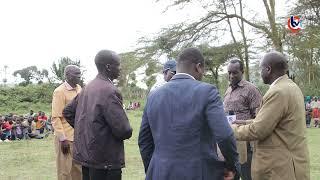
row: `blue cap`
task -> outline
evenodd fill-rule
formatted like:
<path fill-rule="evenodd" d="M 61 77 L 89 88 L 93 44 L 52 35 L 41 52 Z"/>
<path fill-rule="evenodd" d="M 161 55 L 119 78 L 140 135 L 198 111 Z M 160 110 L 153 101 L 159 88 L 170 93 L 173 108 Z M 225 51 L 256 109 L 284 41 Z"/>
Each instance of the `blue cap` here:
<path fill-rule="evenodd" d="M 169 70 L 172 71 L 176 71 L 176 61 L 174 60 L 168 60 L 164 65 L 163 71 Z"/>

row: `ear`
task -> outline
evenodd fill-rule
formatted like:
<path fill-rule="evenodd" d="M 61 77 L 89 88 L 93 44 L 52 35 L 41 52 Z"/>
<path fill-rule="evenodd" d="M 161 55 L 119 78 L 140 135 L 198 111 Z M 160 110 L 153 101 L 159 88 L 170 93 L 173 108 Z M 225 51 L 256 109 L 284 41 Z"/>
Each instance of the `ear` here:
<path fill-rule="evenodd" d="M 107 71 L 110 71 L 110 64 L 106 64 L 106 67 Z"/>
<path fill-rule="evenodd" d="M 197 63 L 195 67 L 197 73 L 203 73 L 202 70 L 203 72 L 202 68 L 203 68 L 201 64 L 202 63 Z"/>
<path fill-rule="evenodd" d="M 266 68 L 269 74 L 270 72 L 271 74 L 272 69 L 271 66 L 267 66 Z"/>

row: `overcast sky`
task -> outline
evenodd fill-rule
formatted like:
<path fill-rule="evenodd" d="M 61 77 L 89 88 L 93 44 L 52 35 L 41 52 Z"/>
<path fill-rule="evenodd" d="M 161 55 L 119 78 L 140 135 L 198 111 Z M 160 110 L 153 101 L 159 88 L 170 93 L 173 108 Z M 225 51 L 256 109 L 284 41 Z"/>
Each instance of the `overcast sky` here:
<path fill-rule="evenodd" d="M 150 36 L 157 32 L 161 28 L 180 21 L 184 19 L 200 16 L 202 12 L 198 8 L 189 7 L 183 11 L 170 11 L 164 14 L 162 12 L 169 1 L 162 3 L 155 3 L 154 0 L 86 0 L 88 1 L 76 0 L 5 0 L 0 2 L 0 71 L 1 69 L 0 78 L 3 79 L 3 66 L 8 65 L 9 82 L 12 83 L 14 78 L 10 77 L 15 70 L 32 65 L 49 69 L 53 61 L 57 60 L 63 56 L 67 56 L 73 59 L 80 59 L 87 70 L 85 78 L 89 80 L 95 76 L 96 72 L 93 61 L 95 54 L 102 49 L 110 49 L 120 53 L 132 50 L 136 47 L 138 38 L 145 35 Z M 277 11 L 281 14 L 286 14 L 286 9 L 285 0 L 277 0 Z M 264 12 L 263 6 L 260 1 L 250 1 L 250 6 L 259 12 L 260 10 Z"/>

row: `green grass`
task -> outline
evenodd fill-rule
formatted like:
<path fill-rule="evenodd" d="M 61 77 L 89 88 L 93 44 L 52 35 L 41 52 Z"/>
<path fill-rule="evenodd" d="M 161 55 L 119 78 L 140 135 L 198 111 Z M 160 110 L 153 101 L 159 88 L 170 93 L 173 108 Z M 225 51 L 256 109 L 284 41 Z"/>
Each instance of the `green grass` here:
<path fill-rule="evenodd" d="M 47 139 L 39 140 L 17 141 L 9 143 L 0 143 L 0 180 L 56 180 L 55 158 L 54 149 L 53 136 L 49 136 Z M 133 135 L 131 139 L 126 141 L 125 149 L 126 159 L 126 167 L 123 171 L 123 180 L 144 180 L 144 169 L 141 160 L 137 144 L 138 134 L 142 113 L 141 111 L 129 111 L 128 114 L 130 122 L 134 129 Z M 319 143 L 320 129 L 308 129 L 308 138 L 311 161 L 311 180 L 320 180 L 320 145 Z"/>

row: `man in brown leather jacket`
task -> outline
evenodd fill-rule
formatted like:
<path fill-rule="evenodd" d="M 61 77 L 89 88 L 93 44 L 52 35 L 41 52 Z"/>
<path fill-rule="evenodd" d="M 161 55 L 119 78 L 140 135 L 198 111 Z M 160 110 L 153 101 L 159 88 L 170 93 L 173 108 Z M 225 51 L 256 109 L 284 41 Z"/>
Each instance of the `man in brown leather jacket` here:
<path fill-rule="evenodd" d="M 95 56 L 95 63 L 99 72 L 95 79 L 91 81 L 79 95 L 64 109 L 63 114 L 72 127 L 73 125 L 75 130 L 74 141 L 74 160 L 82 165 L 82 170 L 83 180 L 103 180 L 121 180 L 121 168 L 125 167 L 124 148 L 123 140 L 128 139 L 132 136 L 132 130 L 122 104 L 122 97 L 118 89 L 114 86 L 112 81 L 120 76 L 120 58 L 115 52 L 107 50 L 102 50 Z"/>

